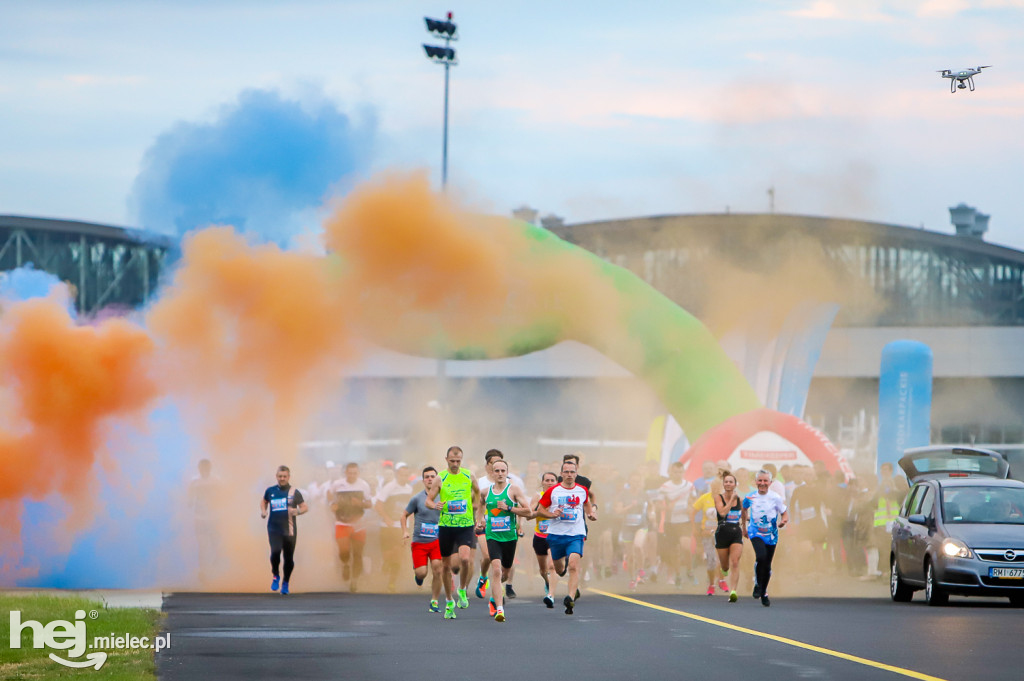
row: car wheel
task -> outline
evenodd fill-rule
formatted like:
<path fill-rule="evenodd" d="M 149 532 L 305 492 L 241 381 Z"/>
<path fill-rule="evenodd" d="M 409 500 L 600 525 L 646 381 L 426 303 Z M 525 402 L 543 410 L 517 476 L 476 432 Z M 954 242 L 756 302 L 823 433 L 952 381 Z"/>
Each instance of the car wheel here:
<path fill-rule="evenodd" d="M 1013 607 L 1024 608 L 1024 594 L 1015 594 L 1008 597 L 1010 602 Z"/>
<path fill-rule="evenodd" d="M 891 560 L 890 579 L 890 594 L 893 601 L 900 602 L 908 602 L 912 600 L 913 596 L 913 590 L 903 582 L 901 577 L 896 559 L 894 556 Z"/>
<path fill-rule="evenodd" d="M 929 606 L 941 606 L 948 604 L 948 594 L 941 589 L 936 583 L 934 568 L 930 559 L 925 565 L 925 571 L 926 575 L 925 582 L 925 600 Z"/>

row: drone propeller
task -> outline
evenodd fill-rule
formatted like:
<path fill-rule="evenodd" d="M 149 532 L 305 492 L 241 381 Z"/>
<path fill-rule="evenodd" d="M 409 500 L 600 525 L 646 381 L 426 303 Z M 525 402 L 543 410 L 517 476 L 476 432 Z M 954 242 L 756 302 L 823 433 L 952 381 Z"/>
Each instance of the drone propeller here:
<path fill-rule="evenodd" d="M 976 68 L 980 71 L 982 69 L 986 68 L 990 68 L 993 66 L 991 65 L 988 65 L 984 66 L 980 66 Z"/>

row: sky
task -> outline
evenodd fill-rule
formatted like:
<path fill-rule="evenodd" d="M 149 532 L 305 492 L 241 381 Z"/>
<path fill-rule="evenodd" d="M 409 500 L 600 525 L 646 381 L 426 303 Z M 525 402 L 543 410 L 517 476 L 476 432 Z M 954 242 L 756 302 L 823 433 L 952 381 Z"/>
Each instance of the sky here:
<path fill-rule="evenodd" d="M 723 0 L 719 2 L 468 2 L 200 0 L 0 0 L 0 214 L 71 218 L 175 233 L 190 219 L 275 223 L 272 240 L 317 222 L 319 204 L 384 171 L 426 169 L 440 182 L 443 68 L 426 60 L 420 44 L 430 41 L 422 18 L 452 11 L 459 28 L 458 65 L 451 71 L 449 189 L 480 210 L 506 215 L 524 203 L 570 223 L 658 214 L 767 211 L 772 187 L 776 212 L 863 219 L 951 232 L 948 208 L 963 201 L 992 216 L 986 240 L 1024 249 L 1024 204 L 1017 199 L 1024 172 L 1024 40 L 1024 0 Z M 994 64 L 976 79 L 977 91 L 952 93 L 935 70 Z M 302 140 L 261 156 L 263 140 Z"/>

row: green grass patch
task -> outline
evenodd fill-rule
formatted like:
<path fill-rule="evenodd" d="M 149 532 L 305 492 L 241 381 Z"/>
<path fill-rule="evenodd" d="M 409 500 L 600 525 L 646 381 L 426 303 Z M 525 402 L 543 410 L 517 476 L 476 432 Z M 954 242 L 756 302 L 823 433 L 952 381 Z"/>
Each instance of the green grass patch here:
<path fill-rule="evenodd" d="M 86 640 L 86 651 L 75 660 L 82 660 L 92 651 L 88 648 L 98 636 L 121 637 L 125 636 L 148 637 L 151 646 L 160 629 L 162 614 L 157 610 L 137 608 L 106 608 L 102 602 L 80 597 L 67 597 L 51 595 L 32 595 L 0 594 L 0 680 L 12 681 L 71 678 L 118 681 L 152 680 L 156 678 L 153 649 L 102 649 L 109 656 L 99 671 L 92 668 L 78 669 L 62 666 L 47 657 L 51 652 L 65 659 L 71 659 L 68 650 L 54 650 L 46 648 L 33 648 L 33 631 L 28 628 L 22 630 L 21 648 L 10 648 L 11 611 L 21 611 L 21 623 L 31 620 L 40 622 L 44 627 L 55 619 L 74 623 L 76 610 L 85 610 Z M 94 620 L 90 615 L 94 611 L 97 615 Z"/>

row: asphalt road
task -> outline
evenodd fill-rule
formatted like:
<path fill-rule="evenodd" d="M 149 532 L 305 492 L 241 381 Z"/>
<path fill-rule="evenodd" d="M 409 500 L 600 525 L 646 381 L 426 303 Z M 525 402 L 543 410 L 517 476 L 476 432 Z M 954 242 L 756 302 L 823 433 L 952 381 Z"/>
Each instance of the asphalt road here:
<path fill-rule="evenodd" d="M 170 594 L 163 603 L 172 647 L 157 656 L 158 672 L 163 681 L 286 679 L 474 679 L 499 676 L 523 679 L 556 676 L 587 679 L 736 681 L 747 677 L 762 681 L 804 679 L 872 681 L 913 678 L 952 681 L 1020 681 L 1024 676 L 1024 653 L 1019 642 L 1024 631 L 1024 610 L 1011 608 L 1004 600 L 954 599 L 948 608 L 931 608 L 919 601 L 900 605 L 883 598 L 776 598 L 768 609 L 748 596 L 730 605 L 723 596 L 657 595 L 626 596 L 625 601 L 590 590 L 579 600 L 574 616 L 544 608 L 538 596 L 521 596 L 507 604 L 508 621 L 500 625 L 488 617 L 485 602 L 471 597 L 470 607 L 451 622 L 428 612 L 423 596 L 336 593 L 274 594 Z"/>

